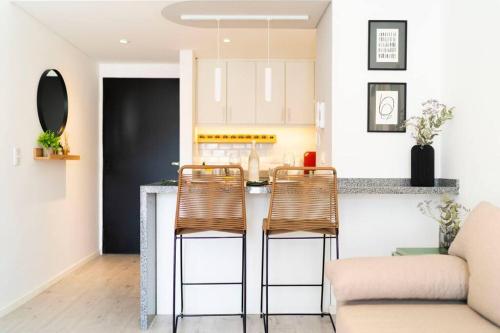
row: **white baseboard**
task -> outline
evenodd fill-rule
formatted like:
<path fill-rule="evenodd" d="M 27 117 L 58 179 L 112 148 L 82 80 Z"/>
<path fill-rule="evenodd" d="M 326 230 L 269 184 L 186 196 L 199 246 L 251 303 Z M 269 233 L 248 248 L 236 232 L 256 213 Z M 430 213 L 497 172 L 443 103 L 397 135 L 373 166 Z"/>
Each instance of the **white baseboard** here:
<path fill-rule="evenodd" d="M 98 256 L 99 256 L 99 252 L 97 251 L 83 258 L 77 262 L 61 272 L 54 277 L 49 280 L 18 299 L 5 307 L 0 309 L 0 318 L 4 317 L 4 316 L 18 308 L 50 287 L 79 268 Z"/>

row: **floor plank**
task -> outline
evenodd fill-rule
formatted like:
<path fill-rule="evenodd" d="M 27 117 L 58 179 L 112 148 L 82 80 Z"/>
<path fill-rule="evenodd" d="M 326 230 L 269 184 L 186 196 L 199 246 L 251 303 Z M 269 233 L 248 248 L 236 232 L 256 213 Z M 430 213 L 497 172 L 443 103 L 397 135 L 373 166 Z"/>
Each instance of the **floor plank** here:
<path fill-rule="evenodd" d="M 0 333 L 110 333 L 114 332 L 135 333 L 141 332 L 139 326 L 139 256 L 131 255 L 104 255 L 93 260 L 16 310 L 0 319 Z M 327 333 L 334 332 L 327 317 L 280 317 L 270 317 L 270 330 L 274 333 Z M 178 333 L 232 333 L 241 331 L 241 319 L 232 317 L 228 318 L 213 318 L 185 318 L 180 321 Z M 171 316 L 158 316 L 148 332 L 171 332 Z M 263 333 L 262 320 L 257 316 L 248 316 L 247 333 Z"/>

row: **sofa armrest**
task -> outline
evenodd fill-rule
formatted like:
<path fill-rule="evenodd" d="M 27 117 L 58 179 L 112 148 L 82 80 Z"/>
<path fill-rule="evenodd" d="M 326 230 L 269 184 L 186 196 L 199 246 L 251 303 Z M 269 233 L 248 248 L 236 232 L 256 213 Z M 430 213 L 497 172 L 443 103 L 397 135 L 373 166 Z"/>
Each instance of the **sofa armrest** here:
<path fill-rule="evenodd" d="M 326 274 L 331 281 L 336 299 L 340 302 L 362 300 L 391 299 L 457 300 L 465 300 L 467 295 L 469 275 L 466 262 L 458 257 L 447 255 L 424 255 L 420 256 L 403 256 L 345 259 L 327 263 Z"/>

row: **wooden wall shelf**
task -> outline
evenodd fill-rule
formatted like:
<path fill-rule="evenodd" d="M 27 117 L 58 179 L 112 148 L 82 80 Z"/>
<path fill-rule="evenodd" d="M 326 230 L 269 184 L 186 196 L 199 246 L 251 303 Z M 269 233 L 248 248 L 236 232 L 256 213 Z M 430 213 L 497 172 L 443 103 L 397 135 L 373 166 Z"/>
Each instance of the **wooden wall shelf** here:
<path fill-rule="evenodd" d="M 33 148 L 33 156 L 34 160 L 48 161 L 51 160 L 80 160 L 80 155 L 58 155 L 56 154 L 47 156 L 43 156 L 43 150 L 40 148 Z"/>
<path fill-rule="evenodd" d="M 35 156 L 34 159 L 37 160 L 80 160 L 80 155 L 51 155 L 46 157 L 40 156 Z"/>

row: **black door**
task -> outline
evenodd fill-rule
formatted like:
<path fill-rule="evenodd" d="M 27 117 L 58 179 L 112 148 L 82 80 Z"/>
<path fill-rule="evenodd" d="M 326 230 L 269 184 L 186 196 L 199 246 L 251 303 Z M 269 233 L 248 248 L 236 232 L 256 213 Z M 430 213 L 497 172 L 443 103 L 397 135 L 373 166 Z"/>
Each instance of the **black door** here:
<path fill-rule="evenodd" d="M 164 179 L 176 179 L 178 169 L 170 163 L 179 160 L 179 79 L 143 79 L 103 78 L 103 253 L 139 253 L 140 211 L 140 186 Z"/>

